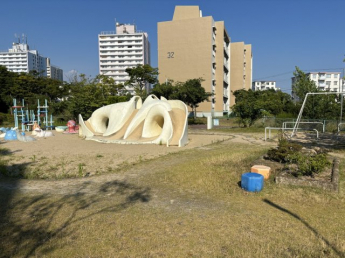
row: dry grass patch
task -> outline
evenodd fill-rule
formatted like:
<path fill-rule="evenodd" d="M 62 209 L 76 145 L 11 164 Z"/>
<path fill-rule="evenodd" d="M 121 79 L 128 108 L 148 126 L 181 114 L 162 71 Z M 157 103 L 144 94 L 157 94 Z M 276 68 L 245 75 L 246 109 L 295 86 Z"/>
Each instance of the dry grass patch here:
<path fill-rule="evenodd" d="M 155 173 L 154 178 L 155 182 L 163 183 L 164 187 L 177 188 L 181 191 L 211 195 L 222 195 L 232 193 L 239 189 L 239 183 L 242 173 L 250 171 L 250 162 L 263 154 L 267 149 L 261 146 L 249 146 L 246 144 L 237 144 L 236 147 L 232 147 L 227 144 L 217 143 L 212 148 L 200 149 L 187 152 L 179 157 L 183 156 L 179 163 L 172 166 L 167 162 L 165 167 L 159 173 Z M 147 180 L 153 180 L 153 177 Z"/>
<path fill-rule="evenodd" d="M 111 179 L 111 175 L 106 175 L 109 180 L 102 182 L 96 180 L 104 177 L 96 177 L 88 179 L 77 179 L 79 188 L 72 191 L 65 185 L 67 193 L 59 194 L 34 193 L 17 191 L 0 190 L 0 254 L 5 257 L 256 257 L 343 257 L 345 253 L 345 200 L 343 180 L 340 185 L 341 192 L 337 194 L 305 187 L 276 186 L 271 180 L 265 182 L 264 190 L 259 193 L 249 193 L 242 190 L 238 184 L 241 173 L 249 171 L 251 162 L 263 154 L 269 147 L 254 145 L 233 143 L 229 142 L 215 144 L 201 148 L 168 155 L 155 159 L 126 166 L 120 173 L 126 178 L 122 180 Z M 344 177 L 344 159 L 340 165 L 341 177 Z"/>

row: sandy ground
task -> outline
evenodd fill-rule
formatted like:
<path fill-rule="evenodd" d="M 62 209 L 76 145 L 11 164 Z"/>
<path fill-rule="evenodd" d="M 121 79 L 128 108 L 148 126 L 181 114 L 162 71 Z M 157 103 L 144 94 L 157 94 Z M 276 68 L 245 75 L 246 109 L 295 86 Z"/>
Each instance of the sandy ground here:
<path fill-rule="evenodd" d="M 198 134 L 189 134 L 189 143 L 184 147 L 179 147 L 173 146 L 167 147 L 164 145 L 138 144 L 125 144 L 103 143 L 89 140 L 85 140 L 76 134 L 66 134 L 53 131 L 54 136 L 52 137 L 42 138 L 36 137 L 37 140 L 32 142 L 8 141 L 1 140 L 1 147 L 9 149 L 14 155 L 29 156 L 37 155 L 36 157 L 44 156 L 51 157 L 58 159 L 66 156 L 77 155 L 81 157 L 88 156 L 106 155 L 110 154 L 122 160 L 122 161 L 140 157 L 144 158 L 149 158 L 167 154 L 172 152 L 176 152 L 194 148 L 210 144 L 217 141 L 221 141 L 230 138 L 230 135 Z M 96 161 L 88 160 L 92 162 Z"/>
<path fill-rule="evenodd" d="M 33 174 L 32 178 L 60 178 L 89 176 L 97 174 L 103 174 L 107 172 L 111 172 L 120 167 L 129 164 L 146 160 L 176 152 L 183 151 L 207 145 L 217 141 L 222 141 L 230 138 L 233 136 L 223 135 L 190 134 L 188 146 L 182 147 L 175 146 L 167 147 L 163 145 L 152 145 L 142 144 L 138 145 L 128 144 L 101 143 L 95 141 L 85 140 L 76 134 L 66 134 L 53 131 L 54 137 L 38 138 L 33 142 L 7 141 L 1 140 L 0 147 L 7 149 L 12 154 L 5 157 L 10 160 L 9 167 L 14 173 L 18 173 L 25 168 L 28 171 Z"/>
<path fill-rule="evenodd" d="M 53 192 L 64 194 L 67 192 L 78 192 L 79 187 L 86 182 L 90 182 L 99 184 L 113 180 L 123 180 L 130 175 L 121 173 L 121 168 L 131 166 L 136 163 L 177 152 L 186 151 L 196 148 L 209 149 L 208 145 L 216 142 L 223 141 L 231 147 L 232 144 L 241 143 L 267 145 L 276 145 L 272 142 L 266 142 L 261 139 L 247 135 L 235 134 L 226 134 L 210 132 L 203 130 L 189 130 L 189 143 L 184 147 L 168 147 L 161 145 L 143 145 L 104 143 L 82 139 L 76 134 L 65 134 L 54 131 L 54 136 L 45 138 L 37 138 L 37 141 L 31 142 L 9 141 L 0 140 L 0 147 L 9 151 L 1 154 L 9 161 L 7 168 L 14 174 L 18 173 L 25 174 L 28 179 L 45 178 L 50 180 L 21 180 L 15 179 L 12 184 L 8 179 L 2 177 L 0 181 L 0 188 L 14 188 L 26 191 Z M 160 167 L 168 164 L 160 163 Z"/>

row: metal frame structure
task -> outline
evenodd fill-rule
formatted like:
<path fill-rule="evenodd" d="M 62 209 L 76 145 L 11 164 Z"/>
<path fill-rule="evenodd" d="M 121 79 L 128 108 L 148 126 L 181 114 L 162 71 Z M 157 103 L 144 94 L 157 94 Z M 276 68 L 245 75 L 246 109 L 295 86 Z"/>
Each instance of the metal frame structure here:
<path fill-rule="evenodd" d="M 341 107 L 339 123 L 343 122 L 342 121 L 342 117 L 343 101 L 344 96 L 345 92 L 317 92 L 313 93 L 307 93 L 304 99 L 303 103 L 296 121 L 295 125 L 291 134 L 291 138 L 292 137 L 295 135 L 299 125 L 302 115 L 306 102 L 307 99 L 309 95 L 331 95 L 329 94 L 335 95 L 333 94 L 337 95 L 340 94 L 341 96 Z M 339 126 L 338 127 L 339 129 Z"/>
<path fill-rule="evenodd" d="M 284 131 L 284 129 L 293 130 L 293 128 L 288 128 L 272 127 L 265 127 L 265 137 L 264 139 L 266 142 L 267 138 L 267 129 L 269 130 L 268 139 L 272 138 L 271 137 L 271 130 L 273 129 L 277 130 L 281 130 Z M 318 140 L 319 136 L 319 133 L 317 129 L 307 130 L 309 129 L 300 129 L 298 130 L 314 131 L 316 132 L 316 137 Z"/>
<path fill-rule="evenodd" d="M 325 130 L 325 122 L 299 122 L 299 124 L 321 124 L 322 126 L 322 131 L 324 134 Z M 285 128 L 286 129 L 294 129 L 292 128 L 287 128 L 286 125 L 289 124 L 294 124 L 297 122 L 283 122 L 282 128 L 283 126 L 283 132 Z M 299 129 L 298 127 L 297 130 Z"/>

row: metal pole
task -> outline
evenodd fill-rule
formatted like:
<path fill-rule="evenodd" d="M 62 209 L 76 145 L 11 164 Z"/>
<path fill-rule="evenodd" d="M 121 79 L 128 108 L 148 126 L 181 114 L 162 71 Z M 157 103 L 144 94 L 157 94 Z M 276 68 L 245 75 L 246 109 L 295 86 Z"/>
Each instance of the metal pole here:
<path fill-rule="evenodd" d="M 341 124 L 342 120 L 342 116 L 343 104 L 343 100 L 344 96 L 345 95 L 341 94 L 341 104 L 340 117 L 340 121 L 339 121 Z"/>
<path fill-rule="evenodd" d="M 298 129 L 299 122 L 301 118 L 303 111 L 307 98 L 310 93 L 307 93 L 304 100 L 298 116 L 293 130 L 291 136 L 292 138 L 295 134 L 296 130 L 297 127 Z"/>
<path fill-rule="evenodd" d="M 265 142 L 267 138 L 266 135 L 266 129 L 268 128 L 265 128 Z"/>

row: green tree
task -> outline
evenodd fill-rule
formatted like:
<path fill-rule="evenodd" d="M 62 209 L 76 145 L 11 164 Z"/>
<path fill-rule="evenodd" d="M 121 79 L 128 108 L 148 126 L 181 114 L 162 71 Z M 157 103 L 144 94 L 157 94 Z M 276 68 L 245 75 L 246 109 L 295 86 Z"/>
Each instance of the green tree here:
<path fill-rule="evenodd" d="M 1 87 L 0 94 L 0 112 L 6 113 L 11 105 L 12 105 L 12 102 L 11 89 L 13 85 L 15 77 L 19 74 L 8 71 L 6 67 L 4 66 L 0 66 L 0 83 Z"/>
<path fill-rule="evenodd" d="M 260 108 L 261 110 L 265 110 L 267 114 L 273 116 L 277 116 L 281 114 L 288 114 L 295 115 L 296 113 L 295 105 L 293 103 L 292 99 L 290 95 L 279 90 L 277 91 L 270 89 L 269 90 L 261 91 L 255 91 L 254 94 L 256 101 L 256 106 Z"/>
<path fill-rule="evenodd" d="M 143 65 L 137 65 L 136 67 L 132 68 L 128 68 L 125 70 L 131 78 L 125 83 L 125 85 L 129 85 L 133 87 L 137 96 L 139 96 L 144 99 L 146 98 L 147 94 L 145 87 L 148 84 L 155 84 L 159 81 L 157 80 L 158 72 L 158 68 L 152 68 L 150 65 L 147 64 Z"/>
<path fill-rule="evenodd" d="M 196 114 L 196 110 L 200 103 L 205 102 L 203 101 L 208 101 L 209 97 L 213 94 L 209 92 L 206 92 L 201 83 L 204 81 L 201 77 L 197 79 L 192 79 L 188 80 L 185 82 L 178 82 L 175 87 L 177 87 L 176 93 L 171 96 L 171 97 L 175 99 L 179 99 L 192 108 L 193 115 L 195 118 Z"/>
<path fill-rule="evenodd" d="M 94 111 L 102 106 L 125 101 L 129 100 L 131 96 L 125 91 L 124 85 L 120 84 L 116 84 L 112 78 L 103 75 L 99 75 L 94 78 L 87 78 L 85 74 L 81 74 L 76 78 L 70 82 L 70 94 L 68 98 L 68 109 L 70 118 L 76 119 L 80 113 L 84 118 L 89 118 Z"/>
<path fill-rule="evenodd" d="M 336 94 L 332 95 L 324 95 L 318 94 L 316 95 L 310 95 L 306 101 L 303 111 L 303 117 L 311 119 L 336 119 L 339 114 L 340 110 L 339 98 Z M 323 92 L 318 89 L 315 83 L 309 77 L 309 76 L 302 71 L 296 66 L 296 70 L 294 72 L 294 76 L 295 78 L 292 87 L 293 95 L 297 96 L 296 107 L 300 109 L 307 93 L 312 93 Z"/>
<path fill-rule="evenodd" d="M 235 116 L 237 116 L 241 124 L 245 127 L 249 127 L 254 124 L 254 123 L 257 119 L 261 117 L 262 113 L 262 106 L 258 105 L 256 96 L 255 92 L 250 89 L 248 90 L 243 89 L 232 92 L 235 97 L 235 103 L 232 107 L 232 110 Z"/>
<path fill-rule="evenodd" d="M 294 77 L 294 81 L 292 87 L 293 96 L 297 96 L 297 101 L 303 101 L 307 93 L 312 92 L 318 92 L 318 89 L 314 81 L 311 80 L 307 74 L 306 74 L 302 71 L 296 66 L 295 69 L 296 69 L 293 73 Z"/>
<path fill-rule="evenodd" d="M 71 117 L 68 119 L 77 119 L 80 113 L 84 118 L 89 118 L 93 111 L 105 104 L 104 95 L 101 88 L 96 85 L 95 81 L 87 78 L 85 74 L 80 74 L 78 79 L 71 83 L 71 91 L 68 100 L 69 103 L 68 108 Z"/>
<path fill-rule="evenodd" d="M 295 106 L 290 95 L 282 92 L 273 90 L 258 91 L 246 90 L 242 89 L 234 92 L 233 93 L 235 97 L 235 104 L 232 108 L 233 113 L 238 117 L 240 123 L 245 127 L 252 126 L 256 120 L 264 116 L 282 116 L 286 117 L 288 115 L 294 116 L 298 114 L 297 113 Z"/>
<path fill-rule="evenodd" d="M 169 100 L 169 99 L 173 99 L 176 96 L 178 88 L 173 85 L 173 80 L 169 80 L 166 82 L 161 84 L 159 83 L 155 84 L 151 92 L 153 94 L 157 96 L 158 98 L 163 97 L 164 97 Z"/>
<path fill-rule="evenodd" d="M 98 87 L 102 90 L 103 96 L 105 98 L 107 98 L 109 96 L 123 96 L 128 94 L 128 93 L 124 85 L 122 84 L 116 84 L 114 79 L 111 77 L 104 75 L 99 75 L 90 83 L 96 83 Z"/>

